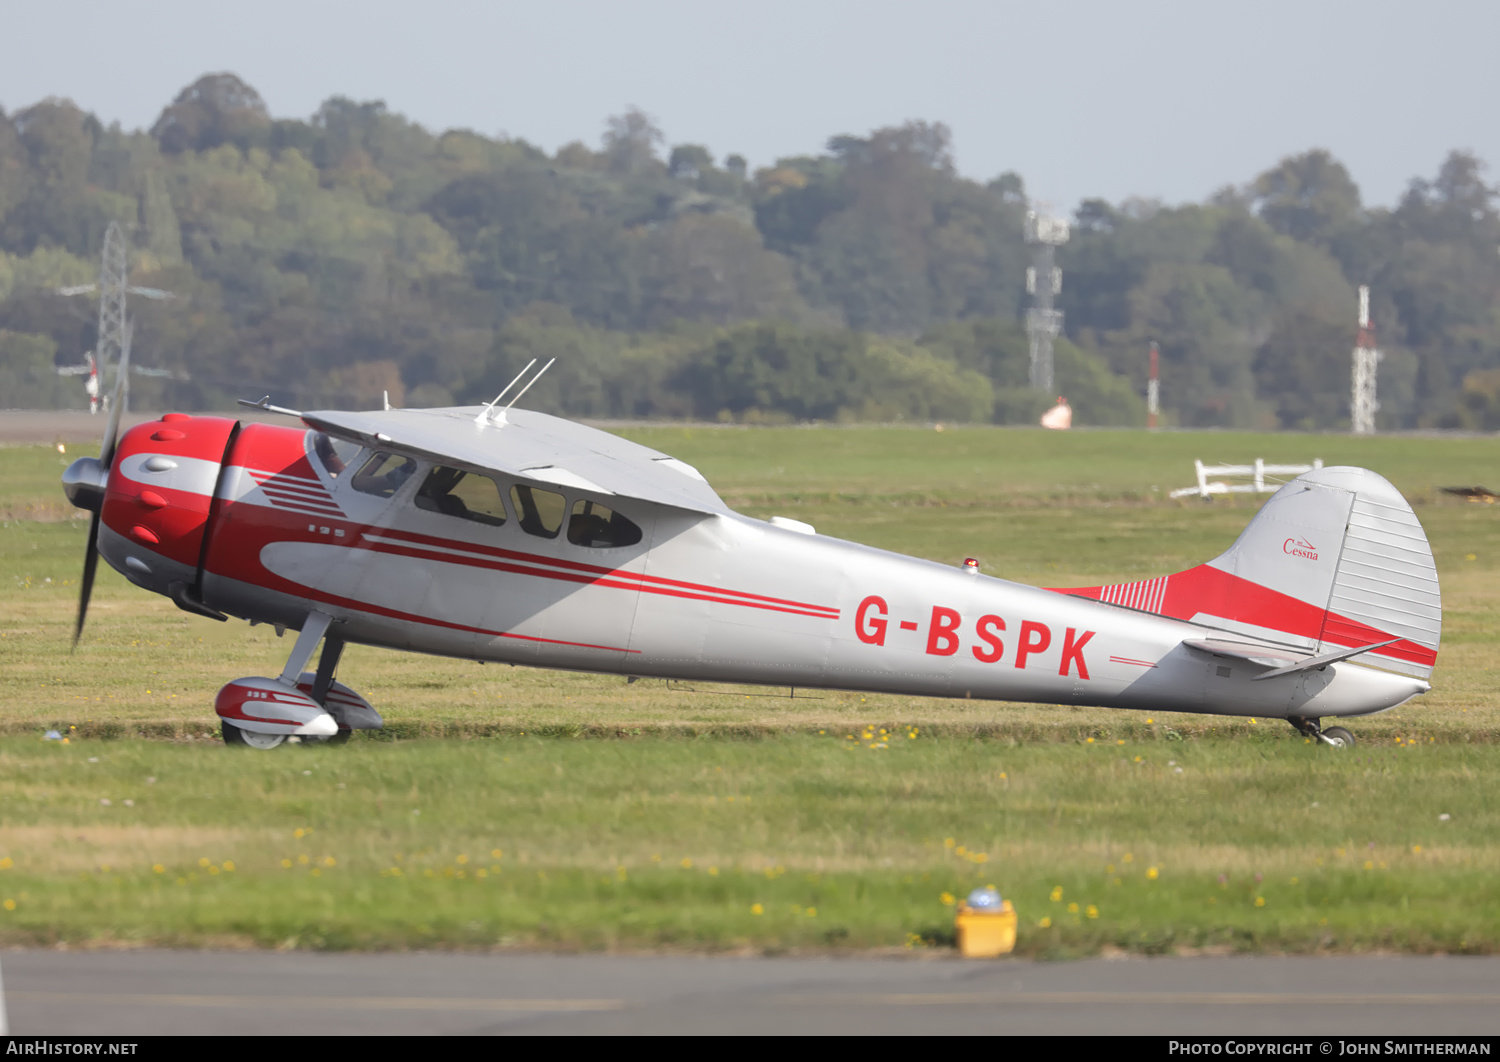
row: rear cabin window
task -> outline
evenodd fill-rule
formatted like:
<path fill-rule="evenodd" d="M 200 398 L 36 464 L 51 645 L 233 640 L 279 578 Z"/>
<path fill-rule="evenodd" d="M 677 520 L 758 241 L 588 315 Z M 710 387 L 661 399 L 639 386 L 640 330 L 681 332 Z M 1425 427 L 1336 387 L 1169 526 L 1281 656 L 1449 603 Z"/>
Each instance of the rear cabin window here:
<path fill-rule="evenodd" d="M 364 464 L 349 482 L 355 490 L 389 499 L 417 470 L 417 462 L 409 457 L 377 451 Z"/>
<path fill-rule="evenodd" d="M 585 500 L 575 501 L 569 523 L 567 537 L 572 544 L 591 548 L 608 548 L 634 545 L 642 539 L 642 530 L 626 517 L 597 502 Z"/>
<path fill-rule="evenodd" d="M 530 486 L 518 484 L 512 487 L 510 494 L 516 517 L 523 530 L 530 534 L 545 538 L 555 538 L 561 528 L 566 509 L 565 499 L 562 495 Z"/>
<path fill-rule="evenodd" d="M 502 526 L 506 520 L 506 513 L 499 489 L 494 481 L 485 476 L 442 466 L 435 466 L 430 472 L 416 494 L 415 503 L 418 508 L 464 519 L 491 526 Z"/>

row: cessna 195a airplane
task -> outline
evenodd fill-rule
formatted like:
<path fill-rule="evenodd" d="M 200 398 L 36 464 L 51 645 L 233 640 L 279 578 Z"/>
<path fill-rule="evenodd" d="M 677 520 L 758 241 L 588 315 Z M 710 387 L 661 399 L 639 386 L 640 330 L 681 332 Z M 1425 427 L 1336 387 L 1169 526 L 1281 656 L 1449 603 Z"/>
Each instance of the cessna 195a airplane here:
<path fill-rule="evenodd" d="M 352 642 L 468 659 L 638 676 L 1278 718 L 1331 746 L 1353 745 L 1349 731 L 1318 722 L 1387 710 L 1428 689 L 1442 627 L 1439 588 L 1429 544 L 1409 505 L 1385 479 L 1361 468 L 1321 468 L 1283 486 L 1226 553 L 1193 569 L 1135 583 L 1045 590 L 981 575 L 972 561 L 956 568 L 822 536 L 798 520 L 747 518 L 729 509 L 694 467 L 664 454 L 564 419 L 508 406 L 352 412 L 270 410 L 301 418 L 297 428 L 178 413 L 117 433 L 126 385 L 120 382 L 100 458 L 79 458 L 63 477 L 70 501 L 93 511 L 75 637 L 81 633 L 99 555 L 132 582 L 216 621 L 233 616 L 301 631 L 279 678 L 237 678 L 215 700 L 225 742 L 266 749 L 291 739 L 337 741 L 383 722 L 368 701 L 334 677 L 343 647 Z"/>

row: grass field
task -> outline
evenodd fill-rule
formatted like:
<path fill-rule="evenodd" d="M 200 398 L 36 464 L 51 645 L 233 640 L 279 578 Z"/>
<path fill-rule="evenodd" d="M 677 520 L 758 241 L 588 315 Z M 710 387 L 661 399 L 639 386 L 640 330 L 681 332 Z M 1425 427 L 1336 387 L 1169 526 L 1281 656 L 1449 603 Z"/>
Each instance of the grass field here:
<path fill-rule="evenodd" d="M 952 563 L 975 555 L 987 572 L 1042 585 L 1074 585 L 1177 571 L 1222 552 L 1252 516 L 1257 500 L 1166 501 L 1167 490 L 1191 482 L 1192 460 L 1357 462 L 1385 474 L 1413 501 L 1434 545 L 1444 589 L 1445 631 L 1433 692 L 1409 706 L 1352 724 L 1361 746 L 1348 756 L 1307 744 L 1282 723 L 833 693 L 787 699 L 784 691 L 722 687 L 688 692 L 663 683 L 493 667 L 351 647 L 340 673 L 386 714 L 388 731 L 341 749 L 290 748 L 269 756 L 233 755 L 218 744 L 211 696 L 230 677 L 277 672 L 289 647 L 269 630 L 192 618 L 103 571 L 79 651 L 67 652 L 86 526 L 62 501 L 56 478 L 70 458 L 48 447 L 6 447 L 0 506 L 0 941 L 329 947 L 490 946 L 783 949 L 942 947 L 951 935 L 951 898 L 993 881 L 1022 911 L 1021 952 L 1195 949 L 1500 951 L 1493 883 L 1500 868 L 1500 733 L 1491 650 L 1500 613 L 1500 511 L 1439 494 L 1445 484 L 1499 484 L 1493 438 L 1324 436 L 928 429 L 658 429 L 621 432 L 696 464 L 736 509 L 811 521 L 820 532 Z M 68 744 L 40 740 L 48 727 L 70 735 Z"/>

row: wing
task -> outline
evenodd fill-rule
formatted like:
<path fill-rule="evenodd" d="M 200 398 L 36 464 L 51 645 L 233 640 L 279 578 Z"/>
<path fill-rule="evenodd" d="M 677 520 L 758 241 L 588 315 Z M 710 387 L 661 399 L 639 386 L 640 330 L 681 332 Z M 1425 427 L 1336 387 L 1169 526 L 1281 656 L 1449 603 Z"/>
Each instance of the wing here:
<path fill-rule="evenodd" d="M 502 420 L 477 417 L 482 407 L 446 409 L 399 409 L 363 412 L 316 411 L 300 414 L 305 424 L 330 436 L 444 465 L 610 495 L 625 496 L 693 512 L 718 514 L 730 511 L 697 470 L 665 454 L 590 427 L 529 410 L 509 409 Z"/>

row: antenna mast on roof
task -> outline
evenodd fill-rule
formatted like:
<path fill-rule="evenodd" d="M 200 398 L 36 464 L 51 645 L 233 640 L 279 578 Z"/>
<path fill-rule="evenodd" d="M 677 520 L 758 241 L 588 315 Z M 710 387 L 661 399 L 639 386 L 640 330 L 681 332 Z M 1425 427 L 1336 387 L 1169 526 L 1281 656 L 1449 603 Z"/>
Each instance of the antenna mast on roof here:
<path fill-rule="evenodd" d="M 505 409 L 510 409 L 541 377 L 555 362 L 556 359 L 555 357 L 540 369 L 536 374 L 506 406 Z"/>
<path fill-rule="evenodd" d="M 535 363 L 536 359 L 534 357 L 499 394 L 489 404 L 482 408 L 474 420 L 478 424 L 484 424 L 491 414 L 492 410 L 504 396 L 530 369 Z"/>

